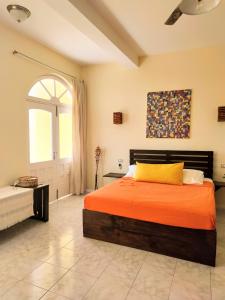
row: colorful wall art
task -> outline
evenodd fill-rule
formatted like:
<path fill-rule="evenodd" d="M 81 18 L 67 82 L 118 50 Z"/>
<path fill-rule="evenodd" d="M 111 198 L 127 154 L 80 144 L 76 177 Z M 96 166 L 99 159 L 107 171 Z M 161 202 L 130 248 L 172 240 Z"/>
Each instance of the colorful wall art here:
<path fill-rule="evenodd" d="M 178 90 L 155 92 L 149 92 L 147 96 L 147 113 L 146 138 L 190 138 L 190 126 L 191 104 L 191 100 L 192 90 L 188 89 L 184 90 Z"/>

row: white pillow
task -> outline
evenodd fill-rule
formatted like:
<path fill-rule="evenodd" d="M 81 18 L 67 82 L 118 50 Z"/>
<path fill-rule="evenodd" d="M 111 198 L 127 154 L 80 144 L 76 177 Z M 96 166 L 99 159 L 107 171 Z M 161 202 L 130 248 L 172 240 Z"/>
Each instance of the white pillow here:
<path fill-rule="evenodd" d="M 213 183 L 213 180 L 209 178 L 204 178 L 204 181 L 208 182 Z"/>
<path fill-rule="evenodd" d="M 127 174 L 126 173 L 125 177 L 134 177 L 135 169 L 136 169 L 136 165 L 134 163 L 133 165 L 129 165 L 129 168 Z"/>
<path fill-rule="evenodd" d="M 186 184 L 203 184 L 204 178 L 204 174 L 203 172 L 199 170 L 189 169 L 183 169 L 183 183 Z M 126 173 L 125 177 L 134 177 L 134 174 L 136 169 L 136 165 L 134 164 L 132 165 L 130 165 L 127 174 Z"/>
<path fill-rule="evenodd" d="M 186 184 L 203 184 L 204 178 L 204 172 L 199 170 L 189 169 L 183 169 L 183 183 Z"/>

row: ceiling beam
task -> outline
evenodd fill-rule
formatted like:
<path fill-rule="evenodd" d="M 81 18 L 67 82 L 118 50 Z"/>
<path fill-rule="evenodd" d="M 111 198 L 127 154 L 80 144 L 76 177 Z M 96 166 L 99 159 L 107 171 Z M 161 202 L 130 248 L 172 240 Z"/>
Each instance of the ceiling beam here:
<path fill-rule="evenodd" d="M 96 10 L 87 0 L 62 0 L 58 1 L 52 0 L 44 0 L 63 17 L 87 37 L 91 40 L 97 45 L 105 51 L 112 54 L 112 57 L 115 57 L 115 61 L 126 64 L 132 67 L 137 67 L 139 64 L 139 60 L 138 55 L 129 45 L 112 27 Z"/>

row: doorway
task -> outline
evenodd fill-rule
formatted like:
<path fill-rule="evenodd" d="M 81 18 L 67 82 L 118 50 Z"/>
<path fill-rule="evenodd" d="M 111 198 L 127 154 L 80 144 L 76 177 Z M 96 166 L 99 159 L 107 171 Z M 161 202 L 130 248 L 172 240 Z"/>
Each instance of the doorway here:
<path fill-rule="evenodd" d="M 71 111 L 72 103 L 72 95 L 67 85 L 58 79 L 45 77 L 34 84 L 29 93 L 28 104 L 29 134 L 29 152 L 30 174 L 38 177 L 40 183 L 49 184 L 50 197 L 50 201 L 53 201 L 69 194 L 70 192 L 70 175 L 72 151 L 72 115 Z"/>

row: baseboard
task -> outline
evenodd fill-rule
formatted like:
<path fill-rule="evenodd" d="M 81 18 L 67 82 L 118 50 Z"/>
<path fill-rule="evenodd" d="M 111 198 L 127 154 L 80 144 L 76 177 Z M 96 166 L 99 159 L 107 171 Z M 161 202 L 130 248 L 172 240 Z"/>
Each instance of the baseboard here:
<path fill-rule="evenodd" d="M 58 201 L 60 201 L 64 199 L 73 195 L 74 194 L 69 194 L 67 195 L 66 195 L 57 199 L 54 200 L 49 203 L 50 205 Z"/>
<path fill-rule="evenodd" d="M 70 194 L 66 195 L 60 198 L 54 200 L 49 203 L 50 205 L 56 202 L 56 201 L 60 201 L 68 197 L 73 196 L 73 194 Z M 86 189 L 86 190 L 85 194 L 82 195 L 84 195 L 90 193 L 94 191 L 94 189 Z M 76 196 L 75 194 L 74 196 Z M 81 194 L 80 196 L 82 196 Z"/>

